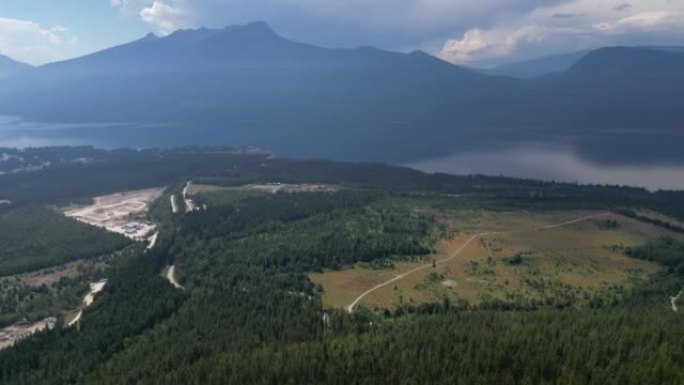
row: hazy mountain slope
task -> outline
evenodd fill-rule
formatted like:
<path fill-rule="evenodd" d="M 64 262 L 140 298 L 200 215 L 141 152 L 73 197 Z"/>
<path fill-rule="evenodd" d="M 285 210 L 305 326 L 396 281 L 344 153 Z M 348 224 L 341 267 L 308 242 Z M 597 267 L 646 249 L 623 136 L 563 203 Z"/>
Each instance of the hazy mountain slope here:
<path fill-rule="evenodd" d="M 643 130 L 676 132 L 682 127 L 682 117 L 679 111 L 684 100 L 684 54 L 651 49 L 615 47 L 596 50 L 588 54 L 571 67 L 566 73 L 537 81 L 534 86 L 536 103 L 548 106 L 546 111 L 555 115 L 545 117 L 550 124 L 559 120 L 572 127 L 585 131 L 592 130 Z"/>
<path fill-rule="evenodd" d="M 590 52 L 563 73 L 527 80 L 480 74 L 440 60 L 422 52 L 406 54 L 365 47 L 350 49 L 326 49 L 281 38 L 263 22 L 217 29 L 182 30 L 166 37 L 148 36 L 137 41 L 72 60 L 50 64 L 17 74 L 0 82 L 0 114 L 50 122 L 83 123 L 120 122 L 160 126 L 146 131 L 89 130 L 88 136 L 99 135 L 120 145 L 132 146 L 189 143 L 221 143 L 269 147 L 281 155 L 363 160 L 404 161 L 451 152 L 457 145 L 467 149 L 469 141 L 500 135 L 501 130 L 520 138 L 537 137 L 542 130 L 545 136 L 566 137 L 580 131 L 586 135 L 605 130 L 676 130 L 682 127 L 681 105 L 684 101 L 682 53 L 642 48 L 608 48 Z"/>
<path fill-rule="evenodd" d="M 586 50 L 571 53 L 555 55 L 546 57 L 518 62 L 508 63 L 487 69 L 478 69 L 479 72 L 487 74 L 496 75 L 509 76 L 522 79 L 530 79 L 555 73 L 565 72 L 574 64 L 591 51 Z"/>
<path fill-rule="evenodd" d="M 31 66 L 27 64 L 16 61 L 4 55 L 0 55 L 0 79 L 1 79 L 27 69 L 31 68 Z"/>
<path fill-rule="evenodd" d="M 161 39 L 153 36 L 77 59 L 47 65 L 8 80 L 0 86 L 0 112 L 39 120 L 67 122 L 150 122 L 172 123 L 186 129 L 222 130 L 227 141 L 273 147 L 293 151 L 327 145 L 328 150 L 343 153 L 353 145 L 360 153 L 364 144 L 416 142 L 420 137 L 430 142 L 455 125 L 463 127 L 492 124 L 505 109 L 519 82 L 513 79 L 486 76 L 453 65 L 421 52 L 403 54 L 365 47 L 353 49 L 327 49 L 290 41 L 279 36 L 262 22 L 216 30 L 203 29 L 177 32 Z M 478 112 L 491 107 L 492 113 L 484 116 Z M 426 150 L 433 146 L 426 143 Z"/>
<path fill-rule="evenodd" d="M 619 78 L 623 79 L 628 78 L 651 78 L 673 79 L 684 77 L 684 53 L 641 48 L 612 47 L 614 48 L 604 48 L 593 51 L 573 65 L 569 70 L 567 75 L 574 78 L 586 77 L 609 80 Z"/>

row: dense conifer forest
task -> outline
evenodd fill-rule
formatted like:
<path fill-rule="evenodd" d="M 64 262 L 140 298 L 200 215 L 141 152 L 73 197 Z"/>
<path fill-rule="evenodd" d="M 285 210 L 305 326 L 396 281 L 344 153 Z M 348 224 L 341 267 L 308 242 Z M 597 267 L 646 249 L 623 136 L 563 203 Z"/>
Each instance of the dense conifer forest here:
<path fill-rule="evenodd" d="M 32 206 L 15 209 L 11 207 L 4 208 L 0 205 L 0 265 L 0 276 L 16 274 L 57 265 L 76 260 L 91 258 L 113 252 L 121 249 L 130 243 L 125 237 L 81 223 L 73 219 L 67 218 L 53 209 L 37 206 Z"/>

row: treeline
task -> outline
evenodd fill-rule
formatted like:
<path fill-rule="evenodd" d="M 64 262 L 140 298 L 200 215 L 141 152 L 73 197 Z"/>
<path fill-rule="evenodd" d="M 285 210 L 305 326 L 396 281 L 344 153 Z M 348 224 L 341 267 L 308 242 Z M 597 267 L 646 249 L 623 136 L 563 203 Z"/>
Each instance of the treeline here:
<path fill-rule="evenodd" d="M 676 240 L 671 237 L 662 237 L 657 240 L 649 242 L 644 245 L 627 249 L 626 252 L 629 256 L 636 258 L 652 261 L 664 266 L 671 272 L 684 276 L 684 242 L 680 240 Z"/>
<path fill-rule="evenodd" d="M 642 222 L 647 223 L 676 232 L 680 233 L 684 233 L 684 227 L 678 225 L 670 222 L 655 218 L 643 215 L 639 215 L 636 211 L 632 210 L 624 209 L 619 210 L 615 210 L 617 213 L 627 217 L 635 219 Z"/>
<path fill-rule="evenodd" d="M 618 209 L 628 207 L 639 207 L 653 209 L 684 220 L 684 192 L 670 191 L 652 192 L 639 188 L 547 182 L 499 177 L 473 176 L 458 176 L 443 174 L 428 174 L 406 168 L 379 164 L 357 163 L 346 163 L 318 160 L 267 159 L 266 154 L 241 154 L 233 149 L 190 147 L 172 149 L 118 150 L 107 151 L 88 148 L 67 148 L 33 149 L 30 155 L 32 159 L 50 160 L 51 166 L 42 171 L 0 175 L 0 199 L 10 199 L 17 205 L 64 202 L 120 191 L 172 185 L 191 179 L 195 181 L 230 186 L 236 186 L 252 183 L 280 182 L 287 183 L 327 183 L 403 192 L 415 192 L 439 195 L 457 194 L 462 197 L 479 201 L 491 208 L 504 209 L 518 208 L 544 210 L 553 209 Z"/>
<path fill-rule="evenodd" d="M 82 384 L 86 374 L 94 371 L 115 354 L 124 350 L 143 336 L 144 332 L 151 329 L 174 312 L 185 299 L 184 293 L 173 289 L 157 272 L 165 259 L 159 255 L 143 254 L 140 249 L 127 251 L 119 257 L 110 271 L 109 281 L 97 301 L 87 309 L 78 327 L 64 328 L 58 327 L 48 332 L 42 332 L 32 338 L 20 342 L 13 349 L 0 351 L 0 384 Z"/>
<path fill-rule="evenodd" d="M 91 258 L 119 250 L 130 244 L 129 240 L 122 235 L 111 233 L 64 216 L 56 211 L 44 207 L 33 206 L 21 208 L 0 208 L 0 267 L 0 276 L 11 275 L 53 266 L 80 259 Z"/>
<path fill-rule="evenodd" d="M 267 270 L 284 271 L 316 271 L 326 268 L 338 268 L 358 262 L 368 262 L 392 257 L 399 258 L 421 256 L 432 253 L 436 239 L 435 230 L 435 220 L 431 215 L 412 212 L 410 206 L 397 205 L 393 207 L 372 203 L 381 200 L 387 195 L 376 192 L 345 190 L 334 193 L 302 193 L 249 197 L 233 205 L 217 207 L 191 214 L 184 219 L 177 236 L 177 248 L 172 252 L 183 262 L 199 255 L 196 263 L 210 262 L 218 258 L 233 261 L 249 256 L 249 262 Z"/>
<path fill-rule="evenodd" d="M 0 329 L 21 320 L 33 322 L 53 316 L 67 309 L 77 308 L 82 302 L 83 297 L 88 290 L 88 281 L 80 277 L 64 277 L 52 285 L 31 286 L 11 277 L 0 279 Z"/>
<path fill-rule="evenodd" d="M 75 159 L 70 161 L 51 163 L 49 167 L 39 171 L 15 173 L 0 176 L 0 199 L 7 199 L 18 205 L 70 202 L 79 199 L 122 191 L 165 186 L 195 177 L 203 173 L 211 175 L 242 167 L 256 168 L 261 161 L 265 159 L 265 155 L 245 155 L 216 151 L 212 149 L 200 150 L 192 148 L 176 149 L 120 150 L 95 150 L 83 160 Z M 48 147 L 37 151 L 51 151 Z M 46 157 L 55 156 L 49 153 Z"/>

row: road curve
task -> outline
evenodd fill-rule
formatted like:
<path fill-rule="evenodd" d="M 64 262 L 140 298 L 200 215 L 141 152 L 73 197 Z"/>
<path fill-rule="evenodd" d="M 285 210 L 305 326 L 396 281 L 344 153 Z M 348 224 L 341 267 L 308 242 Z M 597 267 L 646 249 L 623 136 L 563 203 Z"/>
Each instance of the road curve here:
<path fill-rule="evenodd" d="M 485 232 L 473 235 L 450 256 L 448 258 L 435 262 L 436 265 L 442 264 L 450 261 L 457 257 L 464 249 L 474 241 L 489 235 L 509 233 L 516 233 L 557 228 L 604 216 L 610 215 L 612 213 L 602 213 L 600 214 L 590 215 L 560 223 L 521 230 L 501 232 Z M 432 267 L 432 263 L 430 263 L 413 269 L 399 275 L 385 282 L 379 284 L 366 291 L 360 295 L 347 307 L 347 312 L 352 313 L 355 307 L 364 297 L 373 292 L 394 282 L 398 281 L 415 272 Z"/>
<path fill-rule="evenodd" d="M 675 312 L 679 311 L 678 310 L 677 301 L 681 298 L 684 293 L 684 290 L 682 290 L 675 296 L 670 297 L 672 310 Z"/>
<path fill-rule="evenodd" d="M 170 197 L 170 201 L 172 210 L 172 213 L 178 213 L 178 209 L 176 201 L 176 197 L 175 195 L 171 195 Z"/>
<path fill-rule="evenodd" d="M 177 282 L 175 276 L 175 265 L 171 265 L 168 270 L 166 276 L 167 280 L 177 289 L 185 290 L 184 289 L 184 287 Z"/>

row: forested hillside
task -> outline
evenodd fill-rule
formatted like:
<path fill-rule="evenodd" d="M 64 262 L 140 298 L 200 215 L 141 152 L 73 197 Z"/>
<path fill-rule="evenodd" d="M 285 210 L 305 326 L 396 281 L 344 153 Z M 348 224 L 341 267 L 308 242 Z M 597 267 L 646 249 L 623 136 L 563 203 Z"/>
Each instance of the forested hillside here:
<path fill-rule="evenodd" d="M 96 228 L 66 217 L 55 210 L 35 206 L 19 209 L 4 208 L 0 205 L 0 265 L 0 277 L 39 269 L 57 265 L 76 260 L 91 258 L 110 253 L 121 249 L 130 243 L 125 237 Z"/>
<path fill-rule="evenodd" d="M 229 199 L 206 199 L 207 209 L 173 215 L 166 195 L 152 208 L 162 230 L 157 244 L 150 252 L 134 246 L 113 261 L 108 274 L 109 281 L 100 297 L 85 311 L 79 328 L 57 329 L 37 335 L 0 354 L 0 381 L 3 385 L 36 384 L 385 384 L 679 384 L 684 380 L 684 324 L 681 313 L 671 310 L 669 297 L 684 287 L 677 268 L 684 259 L 678 239 L 672 239 L 628 251 L 635 256 L 660 263 L 667 268 L 605 300 L 581 300 L 555 305 L 518 306 L 514 303 L 454 303 L 447 298 L 428 304 L 409 304 L 377 311 L 361 306 L 352 312 L 322 307 L 321 289 L 307 277 L 311 271 L 347 268 L 356 262 L 430 260 L 436 244 L 449 231 L 439 213 L 457 206 L 473 211 L 508 212 L 634 208 L 666 209 L 670 216 L 681 218 L 683 205 L 679 193 L 650 193 L 640 189 L 544 183 L 501 178 L 432 176 L 405 169 L 375 165 L 275 160 L 246 161 L 235 158 L 196 154 L 192 158 L 195 165 L 206 162 L 206 168 L 172 168 L 160 161 L 160 169 L 169 171 L 170 193 L 176 193 L 186 178 L 222 186 L 246 186 L 255 182 L 326 183 L 337 185 L 333 191 L 245 194 L 241 191 Z M 159 274 L 168 265 L 175 265 L 176 277 L 184 288 L 175 288 Z M 38 185 L 51 178 L 30 180 L 28 173 L 23 186 Z M 173 165 L 185 164 L 174 154 L 165 154 Z M 85 164 L 86 178 L 106 178 L 107 173 L 94 176 Z M 54 199 L 64 200 L 68 193 L 57 188 Z M 123 183 L 124 170 L 116 169 L 116 183 Z M 106 169 L 106 162 L 91 167 Z M 81 197 L 80 190 L 69 196 Z"/>

